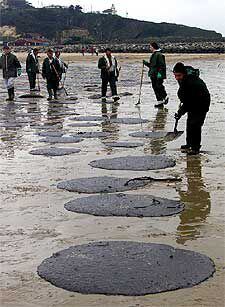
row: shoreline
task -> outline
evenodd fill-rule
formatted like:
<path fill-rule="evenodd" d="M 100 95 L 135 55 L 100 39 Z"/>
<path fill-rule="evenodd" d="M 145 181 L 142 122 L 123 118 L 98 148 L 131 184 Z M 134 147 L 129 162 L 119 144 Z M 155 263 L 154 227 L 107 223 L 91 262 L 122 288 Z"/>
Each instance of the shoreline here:
<path fill-rule="evenodd" d="M 201 59 L 214 60 L 216 59 L 221 60 L 225 60 L 225 54 L 220 54 L 210 53 L 204 54 L 195 53 L 197 54 L 191 53 L 172 53 L 164 53 L 165 56 L 167 61 L 170 62 L 180 60 L 189 60 Z M 76 62 L 96 62 L 98 58 L 102 56 L 104 54 L 99 52 L 99 56 L 87 54 L 86 53 L 84 57 L 81 53 L 67 53 L 61 52 L 61 57 L 65 60 L 63 61 Z M 149 57 L 151 53 L 147 53 L 115 53 L 117 58 L 121 61 L 119 62 L 134 61 L 141 60 L 145 59 Z M 25 61 L 25 60 L 27 56 L 27 52 L 15 52 L 15 53 L 22 62 Z M 45 53 L 41 53 L 39 54 L 41 59 L 45 57 L 46 55 Z"/>

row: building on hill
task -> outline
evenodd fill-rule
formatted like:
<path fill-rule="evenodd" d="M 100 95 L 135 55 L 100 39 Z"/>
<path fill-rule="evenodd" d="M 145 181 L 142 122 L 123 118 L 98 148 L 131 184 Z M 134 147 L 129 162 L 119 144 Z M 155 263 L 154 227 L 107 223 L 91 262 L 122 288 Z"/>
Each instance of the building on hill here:
<path fill-rule="evenodd" d="M 17 39 L 14 43 L 15 46 L 46 46 L 46 47 L 50 45 L 50 41 L 46 39 L 32 39 L 21 38 Z"/>
<path fill-rule="evenodd" d="M 24 33 L 23 36 L 25 39 L 45 39 L 45 38 L 42 34 L 38 33 Z"/>
<path fill-rule="evenodd" d="M 48 5 L 50 6 L 45 6 L 45 8 L 50 9 L 63 9 L 68 8 L 66 6 L 56 5 Z"/>
<path fill-rule="evenodd" d="M 110 9 L 107 9 L 102 12 L 103 14 L 116 15 L 117 13 L 116 9 L 114 4 L 113 3 Z"/>

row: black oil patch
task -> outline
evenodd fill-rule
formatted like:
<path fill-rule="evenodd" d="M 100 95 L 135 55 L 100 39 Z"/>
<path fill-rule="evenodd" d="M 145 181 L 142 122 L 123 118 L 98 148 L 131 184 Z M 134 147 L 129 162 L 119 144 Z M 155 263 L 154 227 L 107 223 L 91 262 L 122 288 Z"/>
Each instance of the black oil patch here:
<path fill-rule="evenodd" d="M 46 131 L 38 133 L 39 136 L 44 137 L 61 137 L 65 134 L 63 132 L 57 131 Z"/>
<path fill-rule="evenodd" d="M 130 133 L 129 135 L 133 137 L 146 138 L 163 138 L 167 136 L 167 132 L 159 131 L 149 131 L 143 132 L 145 131 L 142 131 L 138 132 Z"/>
<path fill-rule="evenodd" d="M 127 92 L 123 92 L 118 95 L 121 97 L 133 96 L 133 93 Z"/>
<path fill-rule="evenodd" d="M 71 154 L 78 153 L 82 150 L 78 149 L 70 148 L 59 148 L 51 147 L 49 148 L 42 148 L 30 151 L 29 153 L 33 155 L 41 155 L 50 157 L 59 156 L 69 155 Z"/>
<path fill-rule="evenodd" d="M 94 99 L 92 100 L 96 99 L 100 99 L 102 98 L 101 94 L 95 94 L 91 95 L 87 98 L 90 99 Z M 118 94 L 120 95 L 118 96 L 122 97 L 133 96 L 133 94 L 129 92 L 123 92 Z M 107 96 L 107 98 L 111 98 L 111 96 Z M 91 88 L 90 91 L 93 91 Z"/>
<path fill-rule="evenodd" d="M 129 125 L 136 124 L 148 123 L 150 121 L 146 119 L 136 118 L 116 118 L 114 119 L 110 119 L 110 122 L 114 123 L 127 124 Z"/>
<path fill-rule="evenodd" d="M 92 95 L 91 95 L 87 98 L 90 99 L 101 99 L 102 96 L 99 94 L 94 94 Z"/>
<path fill-rule="evenodd" d="M 36 93 L 30 93 L 26 94 L 23 94 L 18 97 L 19 98 L 44 98 L 44 96 L 40 94 Z"/>
<path fill-rule="evenodd" d="M 32 125 L 30 126 L 32 129 L 41 130 L 48 130 L 59 129 L 63 126 L 59 125 Z"/>
<path fill-rule="evenodd" d="M 78 100 L 78 97 L 76 96 L 68 96 L 64 99 L 66 99 L 66 101 L 72 101 L 70 100 L 74 101 Z"/>
<path fill-rule="evenodd" d="M 77 123 L 70 124 L 67 126 L 72 127 L 79 127 L 77 128 L 82 127 L 90 127 L 101 126 L 97 123 L 93 122 L 79 122 Z"/>
<path fill-rule="evenodd" d="M 132 142 L 108 142 L 103 144 L 110 147 L 114 147 L 129 148 L 134 148 L 144 146 L 144 143 Z"/>
<path fill-rule="evenodd" d="M 151 155 L 147 156 L 131 156 L 121 157 L 109 159 L 101 159 L 90 162 L 89 165 L 93 167 L 98 168 L 110 170 L 125 170 L 144 171 L 151 170 L 164 169 L 170 167 L 174 167 L 176 164 L 175 160 L 169 157 L 160 155 Z"/>
<path fill-rule="evenodd" d="M 84 139 L 82 139 L 78 137 L 47 137 L 43 139 L 38 140 L 40 141 L 38 142 L 53 143 L 77 143 L 82 141 Z"/>
<path fill-rule="evenodd" d="M 24 126 L 25 124 L 26 123 L 17 122 L 19 123 L 15 122 L 11 123 L 7 122 L 3 123 L 0 123 L 0 127 L 3 128 L 20 128 Z M 29 123 L 28 121 L 27 123 Z"/>
<path fill-rule="evenodd" d="M 57 287 L 73 292 L 88 294 L 123 295 L 128 296 L 140 296 L 157 293 L 192 287 L 204 281 L 213 275 L 215 268 L 213 261 L 205 255 L 192 251 L 180 249 L 176 249 L 171 246 L 162 244 L 145 243 L 122 241 L 111 241 L 107 242 L 96 242 L 78 246 L 74 246 L 56 253 L 42 262 L 37 269 L 38 275 Z"/>
<path fill-rule="evenodd" d="M 105 121 L 105 118 L 100 116 L 78 116 L 80 117 L 76 117 L 70 118 L 70 120 L 79 121 Z"/>
<path fill-rule="evenodd" d="M 155 197 L 150 195 L 107 194 L 99 195 L 76 199 L 65 204 L 65 208 L 70 211 L 78 213 L 88 214 L 98 216 L 115 216 L 138 217 L 152 217 L 169 216 L 177 214 L 183 211 L 184 205 L 177 201 L 172 200 L 168 199 Z"/>
<path fill-rule="evenodd" d="M 107 132 L 78 132 L 77 134 L 73 134 L 73 137 L 91 138 L 101 138 L 110 137 L 111 135 L 111 133 Z"/>
<path fill-rule="evenodd" d="M 76 100 L 53 100 L 47 103 L 50 103 L 48 104 L 54 107 L 56 106 L 67 105 L 72 105 L 80 103 Z"/>
<path fill-rule="evenodd" d="M 138 189 L 138 188 L 146 186 L 150 182 L 146 180 L 131 180 L 131 178 L 119 178 L 115 177 L 101 176 L 103 177 L 99 177 L 83 178 L 77 179 L 61 182 L 57 185 L 57 188 L 66 190 L 72 192 L 85 193 L 89 194 L 100 193 L 108 193 L 121 192 Z"/>

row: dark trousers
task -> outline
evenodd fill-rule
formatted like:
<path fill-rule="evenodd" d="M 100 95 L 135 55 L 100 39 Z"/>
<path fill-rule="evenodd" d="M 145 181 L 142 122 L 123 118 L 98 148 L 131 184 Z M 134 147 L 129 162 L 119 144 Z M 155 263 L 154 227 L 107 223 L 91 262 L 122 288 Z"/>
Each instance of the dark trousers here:
<path fill-rule="evenodd" d="M 204 123 L 206 116 L 207 113 L 194 113 L 188 112 L 187 122 L 186 127 L 186 144 L 192 148 L 194 150 L 200 150 L 201 144 L 201 135 L 202 127 Z"/>
<path fill-rule="evenodd" d="M 108 82 L 110 84 L 111 92 L 112 92 L 112 96 L 116 96 L 117 94 L 117 86 L 116 84 L 117 80 L 115 76 L 113 75 L 111 76 L 110 76 L 102 78 L 102 97 L 106 97 L 107 91 Z"/>
<path fill-rule="evenodd" d="M 167 95 L 166 90 L 165 92 L 165 88 L 163 84 L 164 80 L 162 79 L 155 78 L 151 78 L 152 86 L 153 89 L 156 97 L 157 101 L 161 101 L 165 99 Z"/>
<path fill-rule="evenodd" d="M 58 95 L 57 94 L 57 90 L 59 85 L 59 81 L 58 80 L 48 79 L 47 80 L 47 89 L 50 96 L 52 96 L 52 89 L 53 91 L 54 96 Z"/>
<path fill-rule="evenodd" d="M 30 86 L 30 89 L 35 89 L 36 85 L 36 73 L 28 73 L 28 77 Z"/>

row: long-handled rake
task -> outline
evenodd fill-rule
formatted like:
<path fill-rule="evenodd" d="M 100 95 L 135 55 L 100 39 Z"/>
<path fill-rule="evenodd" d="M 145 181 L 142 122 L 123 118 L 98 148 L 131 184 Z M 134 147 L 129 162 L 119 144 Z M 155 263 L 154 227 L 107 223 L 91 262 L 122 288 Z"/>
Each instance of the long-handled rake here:
<path fill-rule="evenodd" d="M 140 105 L 141 101 L 142 87 L 143 83 L 144 69 L 144 64 L 143 62 L 141 73 L 141 78 L 140 87 L 139 94 L 139 98 L 136 104 L 134 105 L 137 105 L 135 106 Z"/>

